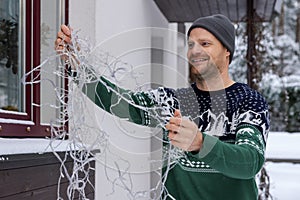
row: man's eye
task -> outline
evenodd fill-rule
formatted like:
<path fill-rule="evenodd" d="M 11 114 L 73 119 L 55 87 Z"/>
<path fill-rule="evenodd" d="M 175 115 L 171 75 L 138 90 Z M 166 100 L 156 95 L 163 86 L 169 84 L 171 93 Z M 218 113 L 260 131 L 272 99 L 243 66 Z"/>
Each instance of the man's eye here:
<path fill-rule="evenodd" d="M 211 43 L 207 42 L 202 42 L 201 45 L 203 46 L 207 46 Z"/>

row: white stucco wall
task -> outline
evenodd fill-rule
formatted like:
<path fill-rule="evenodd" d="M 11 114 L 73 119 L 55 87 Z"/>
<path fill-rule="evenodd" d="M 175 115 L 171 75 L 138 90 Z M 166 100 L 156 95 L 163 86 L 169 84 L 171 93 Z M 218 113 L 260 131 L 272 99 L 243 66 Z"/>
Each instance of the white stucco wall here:
<path fill-rule="evenodd" d="M 131 64 L 134 72 L 140 75 L 136 81 L 133 81 L 132 77 L 125 75 L 121 80 L 122 87 L 134 89 L 138 86 L 147 85 L 148 89 L 153 80 L 157 84 L 162 84 L 170 87 L 185 86 L 187 81 L 182 78 L 187 74 L 178 76 L 178 67 L 181 67 L 180 71 L 186 74 L 187 70 L 182 69 L 183 66 L 177 66 L 178 60 L 177 53 L 182 50 L 177 41 L 177 25 L 168 23 L 157 7 L 154 1 L 144 0 L 88 0 L 83 2 L 80 0 L 72 0 L 70 3 L 70 25 L 76 30 L 80 29 L 80 36 L 89 40 L 95 47 L 94 51 L 102 50 L 107 51 L 112 55 L 119 58 L 123 61 Z M 94 126 L 102 129 L 109 133 L 109 147 L 114 153 L 123 157 L 131 163 L 130 168 L 132 181 L 133 185 L 132 192 L 147 190 L 154 186 L 153 177 L 149 171 L 149 160 L 153 159 L 153 156 L 159 156 L 161 155 L 150 153 L 159 146 L 151 141 L 151 134 L 149 129 L 121 121 L 97 108 L 93 103 L 87 101 L 87 109 L 91 111 L 86 117 L 89 123 Z M 107 179 L 108 175 L 112 177 L 118 176 L 115 165 L 113 169 L 104 167 L 103 162 L 99 161 L 96 168 L 96 199 L 127 199 L 128 191 L 113 186 Z M 157 48 L 161 48 L 165 51 L 159 60 L 162 65 L 153 65 L 150 48 L 154 46 Z M 125 127 L 127 134 L 120 130 L 120 126 Z M 115 160 L 109 159 L 110 164 L 114 165 Z M 152 29 L 148 27 L 156 27 L 158 28 Z M 99 160 L 104 160 L 99 156 Z"/>

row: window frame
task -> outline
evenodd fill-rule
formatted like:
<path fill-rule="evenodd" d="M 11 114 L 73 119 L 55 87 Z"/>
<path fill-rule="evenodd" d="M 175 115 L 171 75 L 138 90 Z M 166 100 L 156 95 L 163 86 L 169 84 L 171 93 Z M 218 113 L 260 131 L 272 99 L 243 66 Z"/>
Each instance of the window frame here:
<path fill-rule="evenodd" d="M 41 108 L 37 106 L 33 106 L 33 104 L 39 105 L 41 102 L 40 82 L 39 84 L 28 84 L 22 85 L 24 88 L 24 94 L 23 101 L 25 101 L 24 112 L 0 112 L 0 118 L 3 122 L 0 123 L 0 137 L 47 137 L 51 136 L 51 129 L 49 125 L 41 125 Z M 19 64 L 22 67 L 25 75 L 41 63 L 41 54 L 40 56 L 41 48 L 41 0 L 20 0 L 24 5 L 24 10 L 20 10 L 20 17 L 22 12 L 24 12 L 23 18 L 25 18 L 24 23 L 25 27 L 22 34 L 24 46 L 22 50 L 24 57 L 24 62 Z M 64 17 L 64 23 L 68 25 L 69 0 L 61 0 L 61 3 L 64 3 Z M 32 79 L 35 78 L 39 79 L 39 72 L 35 70 L 32 74 Z M 65 91 L 67 91 L 67 80 L 65 78 L 64 83 Z M 25 70 L 23 67 L 23 63 L 25 63 Z M 63 128 L 67 127 L 66 123 Z"/>

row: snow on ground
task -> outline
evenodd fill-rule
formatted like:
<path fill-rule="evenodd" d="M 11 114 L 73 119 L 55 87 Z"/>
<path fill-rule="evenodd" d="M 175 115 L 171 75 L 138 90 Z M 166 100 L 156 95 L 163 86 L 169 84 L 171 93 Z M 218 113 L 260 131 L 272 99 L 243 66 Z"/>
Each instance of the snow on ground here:
<path fill-rule="evenodd" d="M 266 153 L 266 157 L 269 158 L 295 158 L 300 159 L 300 133 L 296 133 L 276 132 L 270 132 L 269 135 L 267 142 Z"/>
<path fill-rule="evenodd" d="M 270 192 L 273 197 L 273 200 L 300 200 L 300 164 L 286 163 L 282 163 L 266 162 L 266 168 L 268 173 L 270 177 Z M 271 132 L 269 136 L 267 143 L 266 152 L 266 158 L 287 158 L 300 159 L 300 133 L 293 133 L 275 132 Z"/>
<path fill-rule="evenodd" d="M 300 200 L 300 164 L 282 163 L 267 163 L 266 166 L 267 171 L 270 177 L 270 193 L 273 197 L 273 200 Z"/>

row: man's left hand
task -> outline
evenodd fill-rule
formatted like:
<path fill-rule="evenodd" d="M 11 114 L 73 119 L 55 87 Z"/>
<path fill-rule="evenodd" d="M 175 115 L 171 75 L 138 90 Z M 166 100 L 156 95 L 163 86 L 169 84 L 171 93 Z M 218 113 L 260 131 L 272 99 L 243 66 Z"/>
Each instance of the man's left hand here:
<path fill-rule="evenodd" d="M 172 144 L 177 147 L 183 150 L 188 151 L 198 151 L 201 149 L 203 141 L 203 136 L 202 134 L 198 129 L 197 125 L 192 121 L 188 119 L 182 117 L 180 112 L 179 110 L 175 110 L 174 116 L 170 118 L 169 122 L 166 126 L 166 128 L 169 132 L 168 136 Z"/>

